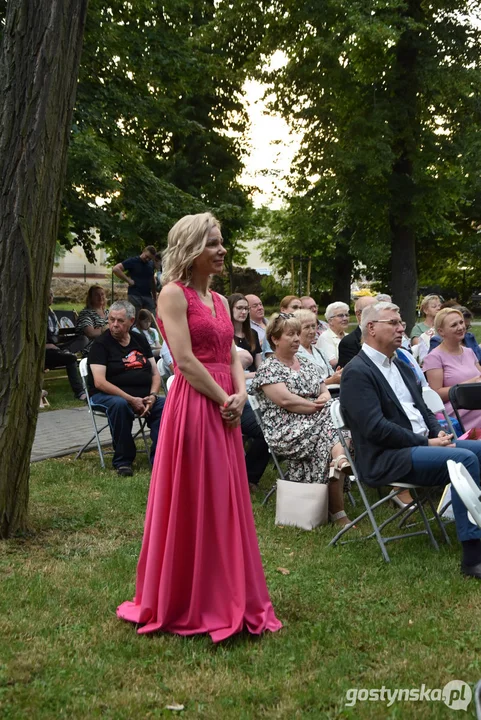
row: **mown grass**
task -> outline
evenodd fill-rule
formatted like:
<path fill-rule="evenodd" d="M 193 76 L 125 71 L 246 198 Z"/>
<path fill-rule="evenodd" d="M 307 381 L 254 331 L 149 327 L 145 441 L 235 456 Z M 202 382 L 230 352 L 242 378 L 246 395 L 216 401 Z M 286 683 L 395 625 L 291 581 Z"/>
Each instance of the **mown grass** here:
<path fill-rule="evenodd" d="M 275 501 L 261 508 L 261 493 L 252 499 L 268 586 L 283 630 L 257 640 L 242 634 L 216 647 L 208 637 L 183 638 L 167 635 L 137 636 L 134 627 L 115 618 L 116 605 L 132 596 L 149 480 L 145 457 L 139 456 L 135 477 L 119 479 L 111 470 L 101 471 L 94 452 L 77 462 L 65 458 L 32 465 L 30 535 L 0 544 L 0 717 L 4 720 L 68 718 L 159 718 L 173 715 L 165 706 L 182 703 L 184 717 L 217 719 L 298 718 L 450 718 L 453 712 L 440 702 L 386 704 L 363 702 L 352 708 L 344 706 L 348 688 L 441 687 L 453 678 L 475 683 L 481 675 L 478 634 L 481 618 L 480 585 L 459 575 L 459 548 L 450 525 L 453 544 L 436 553 L 423 537 L 390 545 L 391 564 L 384 563 L 377 545 L 367 543 L 327 548 L 334 529 L 326 527 L 310 532 L 274 527 Z M 275 478 L 269 470 L 262 483 L 265 491 Z"/>

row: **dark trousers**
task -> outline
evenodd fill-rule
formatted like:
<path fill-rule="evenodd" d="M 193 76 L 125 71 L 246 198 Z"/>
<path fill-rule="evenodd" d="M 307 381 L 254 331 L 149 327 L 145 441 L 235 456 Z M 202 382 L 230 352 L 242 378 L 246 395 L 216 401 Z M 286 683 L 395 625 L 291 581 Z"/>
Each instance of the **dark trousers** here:
<path fill-rule="evenodd" d="M 45 349 L 45 368 L 50 369 L 55 369 L 61 367 L 65 367 L 70 384 L 75 396 L 79 398 L 84 392 L 77 366 L 77 360 L 75 355 L 69 352 L 57 348 L 55 349 Z"/>
<path fill-rule="evenodd" d="M 100 407 L 106 411 L 107 417 L 112 435 L 114 454 L 112 463 L 115 468 L 125 465 L 132 465 L 136 455 L 136 448 L 132 433 L 132 428 L 135 417 L 134 411 L 125 399 L 121 397 L 100 392 L 96 392 L 91 397 L 91 404 Z M 150 428 L 151 446 L 150 458 L 152 463 L 154 459 L 160 424 L 165 398 L 157 398 L 150 412 L 145 418 L 146 424 Z"/>
<path fill-rule="evenodd" d="M 462 463 L 469 472 L 478 486 L 480 485 L 481 447 L 481 441 L 463 441 L 455 440 L 456 448 L 444 448 L 420 446 L 411 449 L 413 467 L 412 472 L 399 482 L 412 482 L 426 487 L 449 484 L 450 480 L 446 463 L 448 459 Z M 481 538 L 481 529 L 468 520 L 466 507 L 452 486 L 452 504 L 458 537 L 460 541 L 472 540 Z"/>
<path fill-rule="evenodd" d="M 241 419 L 241 428 L 243 436 L 249 438 L 249 444 L 245 458 L 248 478 L 249 483 L 258 484 L 267 465 L 269 460 L 269 454 L 268 447 L 263 436 L 262 431 L 248 402 L 245 404 Z"/>
<path fill-rule="evenodd" d="M 155 318 L 156 309 L 154 301 L 151 295 L 145 296 L 130 294 L 128 294 L 128 301 L 134 305 L 136 312 L 137 317 L 140 309 L 146 309 L 153 313 Z"/>

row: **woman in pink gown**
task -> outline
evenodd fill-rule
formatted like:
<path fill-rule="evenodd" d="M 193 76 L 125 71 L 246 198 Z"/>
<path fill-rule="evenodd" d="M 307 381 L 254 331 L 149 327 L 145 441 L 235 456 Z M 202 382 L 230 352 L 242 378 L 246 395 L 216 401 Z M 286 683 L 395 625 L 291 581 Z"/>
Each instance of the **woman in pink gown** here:
<path fill-rule="evenodd" d="M 117 610 L 118 617 L 139 624 L 138 633 L 162 631 L 185 635 L 208 633 L 216 643 L 244 629 L 254 634 L 282 627 L 275 615 L 268 593 L 259 552 L 247 480 L 243 446 L 239 423 L 246 397 L 244 376 L 233 341 L 233 330 L 226 299 L 209 289 L 209 276 L 222 271 L 225 252 L 218 223 L 210 213 L 183 217 L 170 231 L 164 259 L 164 285 L 158 304 L 160 325 L 176 363 L 175 377 L 165 404 L 149 494 L 142 547 L 137 569 L 135 599 L 120 605 Z"/>

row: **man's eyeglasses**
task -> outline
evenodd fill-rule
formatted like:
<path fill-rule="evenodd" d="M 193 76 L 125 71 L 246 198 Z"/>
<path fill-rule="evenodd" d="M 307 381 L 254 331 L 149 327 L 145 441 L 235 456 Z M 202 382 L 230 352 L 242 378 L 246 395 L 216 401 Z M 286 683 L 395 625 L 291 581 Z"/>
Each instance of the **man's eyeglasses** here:
<path fill-rule="evenodd" d="M 400 320 L 392 319 L 389 320 L 387 319 L 383 320 L 378 320 L 370 321 L 372 324 L 377 323 L 383 323 L 391 325 L 392 327 L 396 327 L 401 326 L 405 331 L 406 326 L 406 322 Z"/>
<path fill-rule="evenodd" d="M 351 316 L 347 313 L 342 313 L 331 316 L 331 318 L 348 318 Z"/>

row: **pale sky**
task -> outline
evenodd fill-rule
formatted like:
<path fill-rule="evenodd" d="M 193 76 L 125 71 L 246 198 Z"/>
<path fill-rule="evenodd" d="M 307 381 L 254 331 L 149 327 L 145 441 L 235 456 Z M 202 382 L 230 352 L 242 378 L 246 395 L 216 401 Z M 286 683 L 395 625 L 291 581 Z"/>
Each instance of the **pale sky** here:
<path fill-rule="evenodd" d="M 265 87 L 255 80 L 247 80 L 244 86 L 246 95 L 247 109 L 250 118 L 251 126 L 248 138 L 251 149 L 250 153 L 245 159 L 245 170 L 241 177 L 241 182 L 247 185 L 254 185 L 260 189 L 253 194 L 254 205 L 258 207 L 262 205 L 267 205 L 273 208 L 279 208 L 282 203 L 278 193 L 286 189 L 286 185 L 282 178 L 288 174 L 291 162 L 297 149 L 299 142 L 295 135 L 290 134 L 288 125 L 280 116 L 267 115 L 266 104 L 262 99 L 265 92 Z"/>

